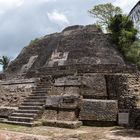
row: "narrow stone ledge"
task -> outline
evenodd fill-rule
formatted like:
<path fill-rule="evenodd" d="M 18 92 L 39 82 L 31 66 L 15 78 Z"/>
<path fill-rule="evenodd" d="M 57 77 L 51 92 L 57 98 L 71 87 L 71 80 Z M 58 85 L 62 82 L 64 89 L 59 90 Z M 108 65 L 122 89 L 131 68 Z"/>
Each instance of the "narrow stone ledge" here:
<path fill-rule="evenodd" d="M 43 120 L 42 123 L 44 126 L 50 126 L 55 127 L 66 128 L 75 129 L 79 128 L 82 124 L 82 122 L 80 121 L 67 121 L 53 120 Z"/>

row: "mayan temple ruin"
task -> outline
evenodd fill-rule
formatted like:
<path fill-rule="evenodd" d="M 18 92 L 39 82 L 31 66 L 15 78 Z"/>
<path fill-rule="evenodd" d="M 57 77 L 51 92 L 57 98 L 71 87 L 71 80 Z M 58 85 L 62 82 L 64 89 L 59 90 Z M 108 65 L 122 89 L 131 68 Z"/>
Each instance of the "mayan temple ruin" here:
<path fill-rule="evenodd" d="M 0 85 L 1 94 L 0 99 L 0 112 L 1 122 L 29 126 L 34 126 L 41 125 L 72 128 L 77 128 L 83 125 L 119 125 L 123 124 L 123 114 L 128 120 L 129 126 L 133 128 L 140 128 L 140 79 L 139 72 L 134 64 L 127 62 L 119 52 L 116 46 L 112 43 L 110 34 L 104 34 L 99 28 L 94 25 L 83 26 L 77 25 L 65 28 L 62 32 L 51 34 L 31 42 L 28 46 L 24 48 L 15 60 L 11 62 L 4 74 L 0 75 L 1 80 Z"/>

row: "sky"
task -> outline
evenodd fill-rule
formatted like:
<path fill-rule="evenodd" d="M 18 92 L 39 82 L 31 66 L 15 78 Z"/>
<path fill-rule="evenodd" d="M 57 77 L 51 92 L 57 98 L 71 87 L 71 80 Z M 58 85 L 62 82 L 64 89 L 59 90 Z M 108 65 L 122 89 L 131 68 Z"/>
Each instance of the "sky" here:
<path fill-rule="evenodd" d="M 38 38 L 47 34 L 58 32 L 62 31 L 65 27 L 73 25 L 83 25 L 92 24 L 94 23 L 94 19 L 90 17 L 87 11 L 90 9 L 95 5 L 103 3 L 107 3 L 110 2 L 116 6 L 120 6 L 123 10 L 126 13 L 130 13 L 129 12 L 132 8 L 138 1 L 139 0 L 0 0 L 0 56 L 5 55 L 11 57 L 11 59 L 13 59 L 19 54 L 23 47 L 28 45 L 30 41 L 36 38 Z"/>

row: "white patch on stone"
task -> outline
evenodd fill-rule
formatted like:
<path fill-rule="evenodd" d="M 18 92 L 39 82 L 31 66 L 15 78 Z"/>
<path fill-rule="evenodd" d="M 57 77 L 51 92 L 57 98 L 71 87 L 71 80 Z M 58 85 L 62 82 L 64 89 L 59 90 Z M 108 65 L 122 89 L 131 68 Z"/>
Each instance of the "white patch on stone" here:
<path fill-rule="evenodd" d="M 53 67 L 55 65 L 59 66 L 63 66 L 64 65 L 66 60 L 67 60 L 69 52 L 63 52 L 65 53 L 61 52 L 57 52 L 57 50 L 55 50 L 52 54 L 52 55 L 47 65 L 49 67 Z"/>
<path fill-rule="evenodd" d="M 29 69 L 30 69 L 33 64 L 36 60 L 38 56 L 38 55 L 34 56 L 31 56 L 27 64 L 23 65 L 21 69 L 21 73 L 23 73 L 27 71 Z"/>

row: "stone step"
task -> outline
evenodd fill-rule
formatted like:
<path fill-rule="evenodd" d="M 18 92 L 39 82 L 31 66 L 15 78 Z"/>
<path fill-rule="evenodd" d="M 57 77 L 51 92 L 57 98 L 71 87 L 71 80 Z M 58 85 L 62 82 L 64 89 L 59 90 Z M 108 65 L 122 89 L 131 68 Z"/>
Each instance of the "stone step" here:
<path fill-rule="evenodd" d="M 7 119 L 10 121 L 14 121 L 23 122 L 31 122 L 35 119 L 34 118 L 30 117 L 21 117 L 15 116 L 11 116 Z"/>
<path fill-rule="evenodd" d="M 5 120 L 0 123 L 5 123 L 9 124 L 18 125 L 31 127 L 43 125 L 42 124 L 41 122 L 23 122 L 15 121 Z"/>
<path fill-rule="evenodd" d="M 35 93 L 28 96 L 29 97 L 39 97 L 40 98 L 41 97 L 46 98 L 47 94 L 43 93 Z"/>
<path fill-rule="evenodd" d="M 42 97 L 42 95 L 46 95 L 47 91 L 33 91 L 35 92 L 31 92 L 33 93 L 28 96 L 30 96 L 38 94 L 39 96 L 39 93 Z"/>
<path fill-rule="evenodd" d="M 19 109 L 22 110 L 39 110 L 43 109 L 43 106 L 19 106 Z"/>
<path fill-rule="evenodd" d="M 35 87 L 38 88 L 38 87 L 41 88 L 46 88 L 52 86 L 50 85 L 43 84 L 39 84 Z"/>
<path fill-rule="evenodd" d="M 42 90 L 41 89 L 47 90 L 53 88 L 50 86 L 37 86 L 39 87 L 34 88 L 38 90 L 38 89 Z"/>
<path fill-rule="evenodd" d="M 32 90 L 44 90 L 42 91 L 46 90 L 45 91 L 49 88 L 47 87 L 37 87 L 34 89 Z"/>
<path fill-rule="evenodd" d="M 47 91 L 48 90 L 36 89 L 31 91 L 33 92 L 31 93 L 46 93 Z"/>
<path fill-rule="evenodd" d="M 38 114 L 40 113 L 40 110 L 22 110 L 18 109 L 20 110 L 15 111 L 15 113 L 32 113 L 35 114 L 33 113 Z"/>
<path fill-rule="evenodd" d="M 50 82 L 46 81 L 41 81 L 36 85 L 42 84 L 46 85 L 51 84 Z"/>
<path fill-rule="evenodd" d="M 45 86 L 49 85 L 49 83 L 41 82 L 37 84 L 37 86 L 41 85 Z"/>
<path fill-rule="evenodd" d="M 44 102 L 45 104 L 46 100 L 47 99 L 27 99 L 23 101 L 26 102 L 39 102 L 43 103 Z"/>
<path fill-rule="evenodd" d="M 24 102 L 20 105 L 27 106 L 42 106 L 46 103 L 38 102 Z"/>
<path fill-rule="evenodd" d="M 39 99 L 41 98 L 41 99 L 44 98 L 45 100 L 47 94 L 43 94 L 43 93 L 40 94 L 40 93 L 33 94 L 27 97 L 33 97 L 34 98 L 34 97 L 38 97 Z M 43 97 L 41 98 L 41 97 Z"/>
<path fill-rule="evenodd" d="M 47 87 L 51 84 L 47 84 L 39 83 L 34 87 L 42 87 L 40 86 L 45 87 Z"/>
<path fill-rule="evenodd" d="M 30 95 L 39 94 L 46 94 L 48 92 L 46 91 L 34 91 L 36 92 L 31 92 L 33 93 L 29 95 L 30 97 Z"/>
<path fill-rule="evenodd" d="M 20 117 L 28 117 L 31 118 L 29 117 L 33 118 L 37 117 L 37 114 L 33 113 L 12 113 L 11 116 Z"/>
<path fill-rule="evenodd" d="M 25 99 L 46 99 L 46 96 L 29 96 Z"/>

